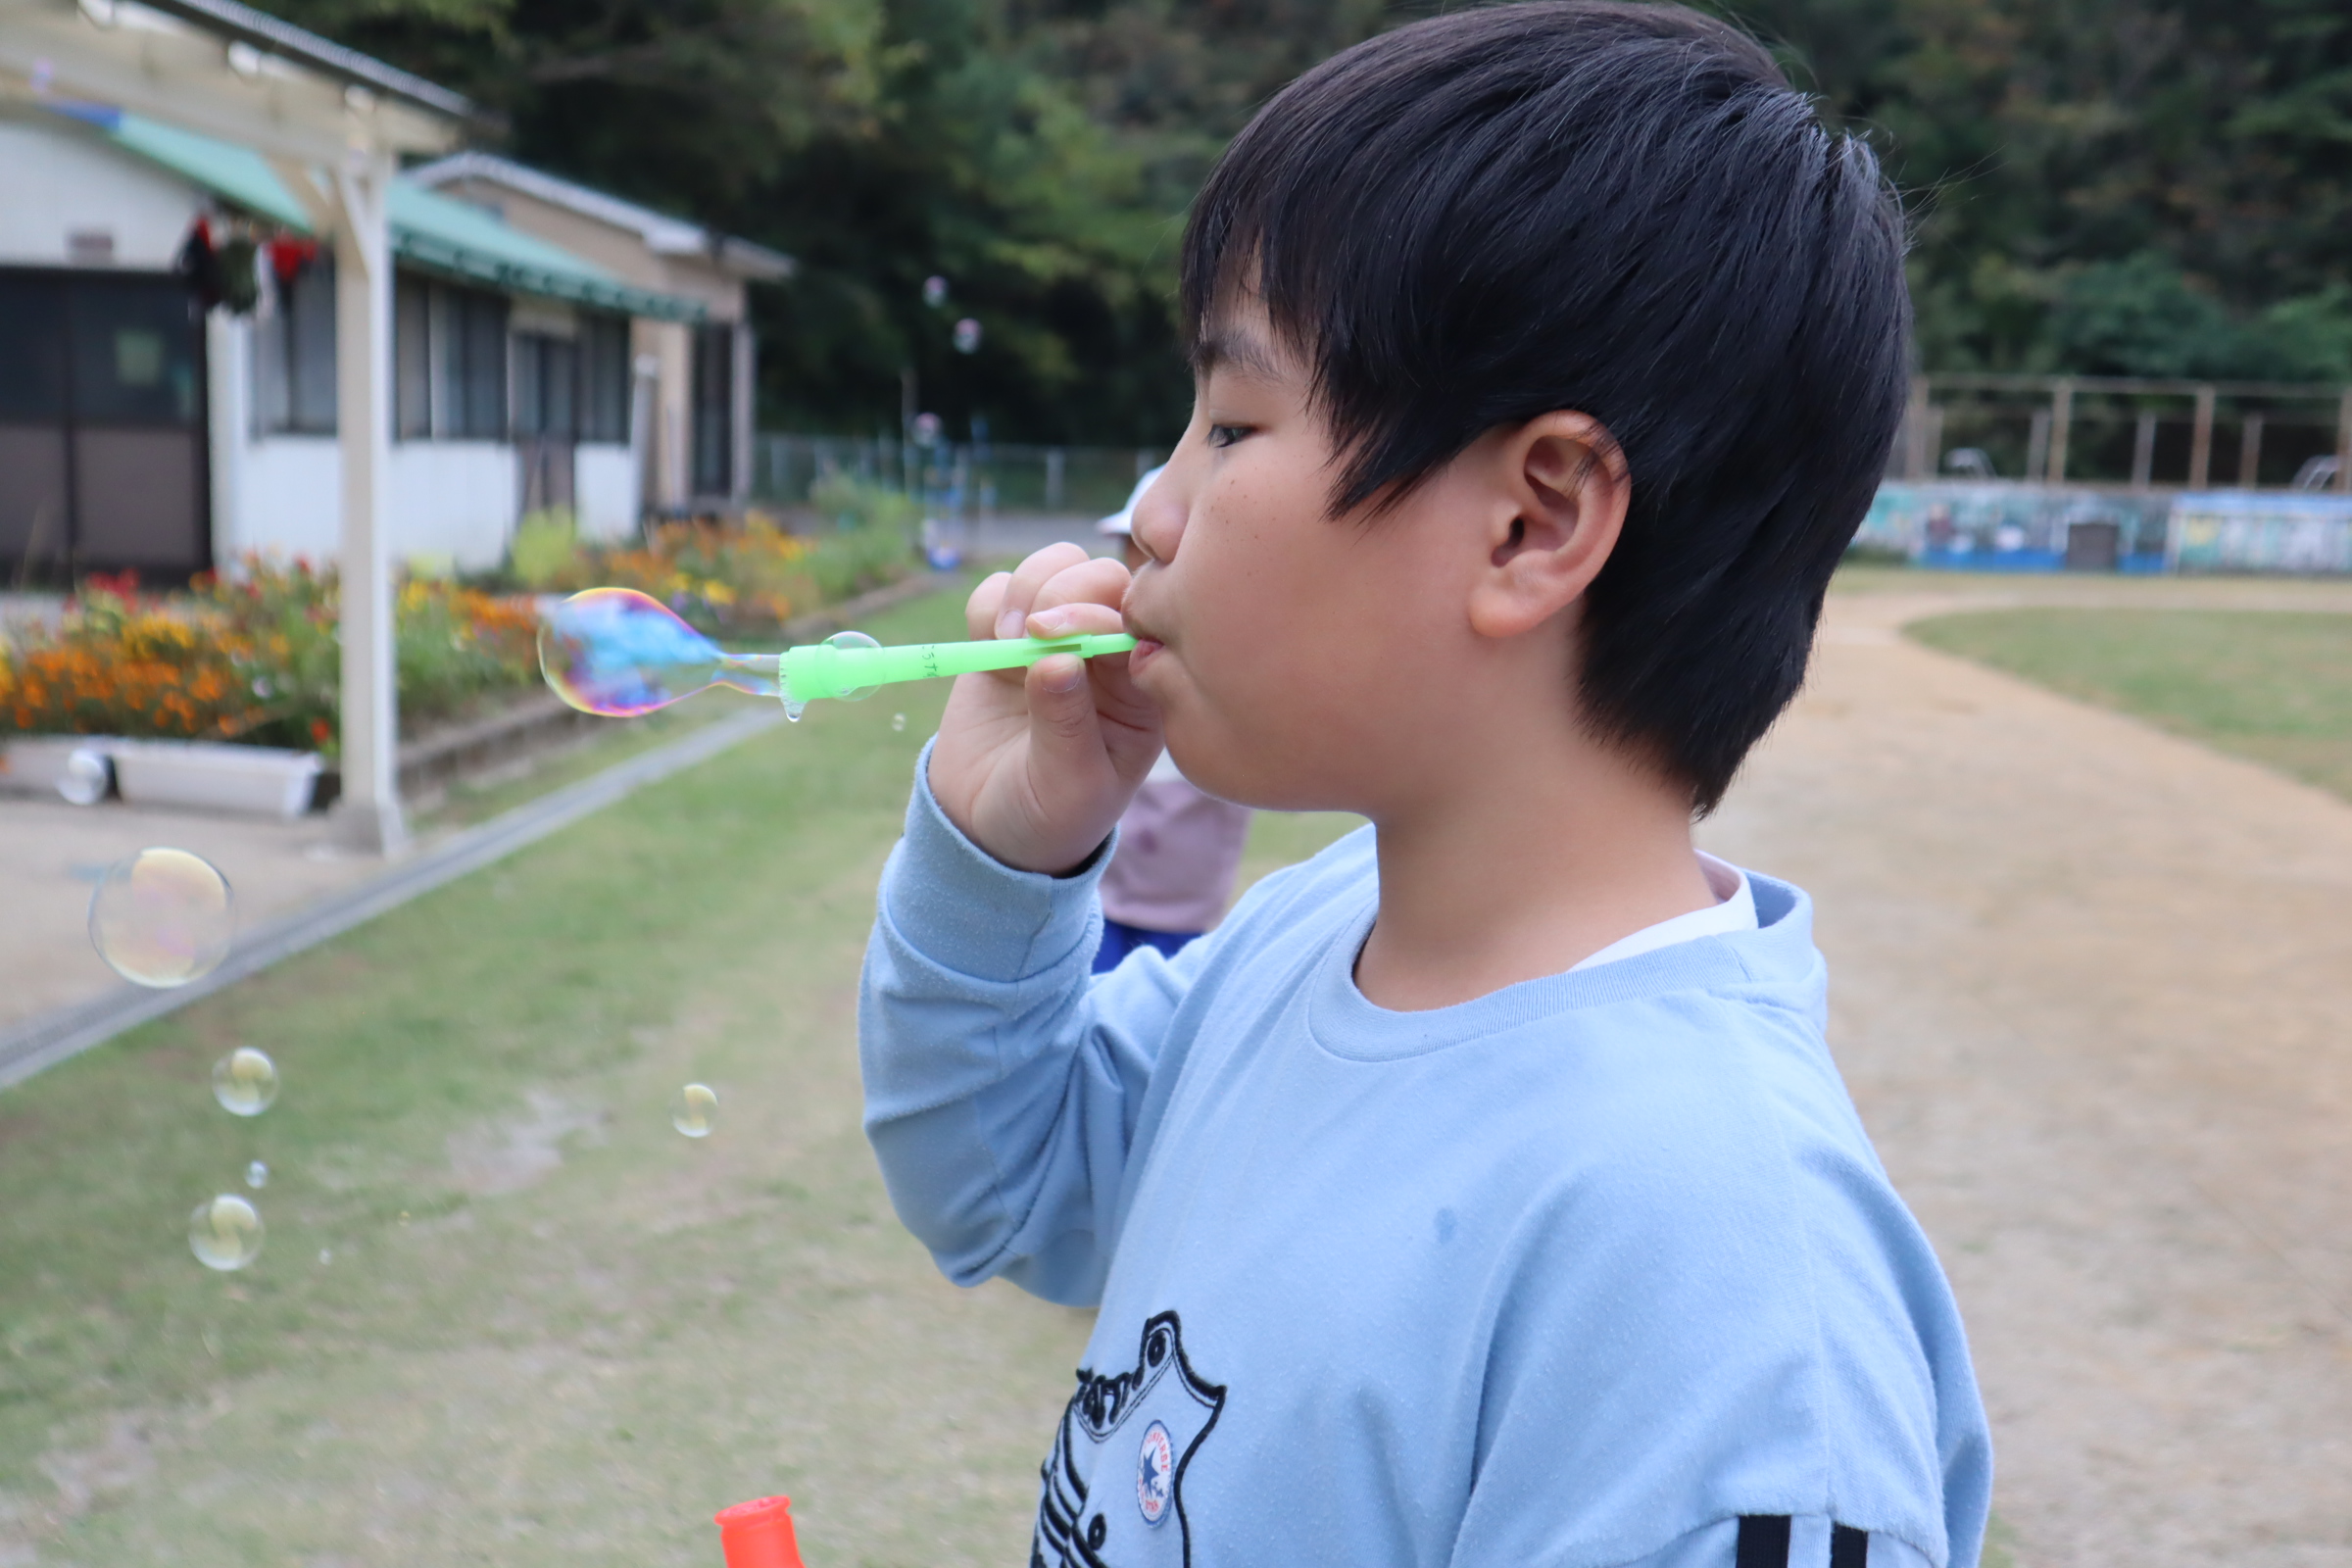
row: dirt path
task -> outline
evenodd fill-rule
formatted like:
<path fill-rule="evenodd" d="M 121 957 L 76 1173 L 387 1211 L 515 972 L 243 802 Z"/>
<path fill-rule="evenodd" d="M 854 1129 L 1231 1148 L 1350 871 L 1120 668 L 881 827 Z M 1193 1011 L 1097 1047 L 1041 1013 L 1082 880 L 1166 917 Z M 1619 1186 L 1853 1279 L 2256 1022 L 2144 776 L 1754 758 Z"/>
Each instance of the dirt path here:
<path fill-rule="evenodd" d="M 2341 1568 L 2352 1563 L 2352 806 L 2262 770 L 1906 642 L 1895 629 L 1909 617 L 2003 592 L 1989 586 L 1956 594 L 1848 593 L 1835 597 L 1812 687 L 1702 837 L 1710 848 L 1802 883 L 1816 897 L 1833 976 L 1833 1044 L 1890 1171 L 1936 1242 L 1966 1313 L 1998 1446 L 1997 1501 L 2019 1568 Z M 2338 592 L 2288 596 L 2292 608 L 2341 608 Z"/>

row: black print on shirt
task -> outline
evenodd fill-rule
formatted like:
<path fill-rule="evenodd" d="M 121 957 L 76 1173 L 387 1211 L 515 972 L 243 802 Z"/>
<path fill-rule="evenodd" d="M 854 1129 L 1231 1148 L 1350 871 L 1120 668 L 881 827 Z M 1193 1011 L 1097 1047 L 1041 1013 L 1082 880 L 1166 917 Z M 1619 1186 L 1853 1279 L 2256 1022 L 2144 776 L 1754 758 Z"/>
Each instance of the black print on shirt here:
<path fill-rule="evenodd" d="M 1134 1369 L 1103 1377 L 1081 1368 L 1050 1455 L 1041 1469 L 1042 1486 L 1030 1568 L 1191 1568 L 1191 1551 L 1181 1485 L 1192 1457 L 1213 1427 L 1226 1397 L 1226 1387 L 1206 1383 L 1194 1372 L 1184 1352 L 1179 1315 L 1169 1310 L 1145 1324 Z"/>

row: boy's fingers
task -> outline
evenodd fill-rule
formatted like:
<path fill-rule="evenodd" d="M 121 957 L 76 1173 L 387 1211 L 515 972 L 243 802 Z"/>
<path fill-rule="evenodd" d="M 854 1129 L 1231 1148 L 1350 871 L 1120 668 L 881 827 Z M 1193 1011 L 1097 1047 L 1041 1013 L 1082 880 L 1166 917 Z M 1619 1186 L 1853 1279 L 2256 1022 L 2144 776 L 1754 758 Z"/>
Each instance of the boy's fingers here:
<path fill-rule="evenodd" d="M 1086 630 L 1115 630 L 1120 625 L 1114 612 L 1123 604 L 1131 576 L 1123 564 L 1110 558 L 1089 559 L 1058 571 L 1040 586 L 1028 610 L 1033 624 L 1042 615 L 1050 615 L 1058 610 L 1082 607 L 1104 608 L 1114 611 L 1112 622 L 1106 625 L 1099 617 L 1086 622 Z M 1038 631 L 1036 635 L 1065 635 L 1064 631 Z"/>
<path fill-rule="evenodd" d="M 1123 616 L 1117 609 L 1097 603 L 1078 603 L 1036 612 L 1030 615 L 1025 628 L 1028 635 L 1047 640 L 1097 633 L 1115 633 L 1124 630 Z"/>
<path fill-rule="evenodd" d="M 1090 559 L 1082 546 L 1064 541 L 1042 549 L 1027 557 L 1012 574 L 998 608 L 992 631 L 976 634 L 1006 639 L 1021 636 L 1023 624 L 1043 585 L 1060 571 L 1085 563 Z"/>
<path fill-rule="evenodd" d="M 998 612 L 1011 579 L 1011 573 L 1000 571 L 990 575 L 976 586 L 967 600 L 965 612 L 968 636 L 975 641 L 992 638 Z"/>

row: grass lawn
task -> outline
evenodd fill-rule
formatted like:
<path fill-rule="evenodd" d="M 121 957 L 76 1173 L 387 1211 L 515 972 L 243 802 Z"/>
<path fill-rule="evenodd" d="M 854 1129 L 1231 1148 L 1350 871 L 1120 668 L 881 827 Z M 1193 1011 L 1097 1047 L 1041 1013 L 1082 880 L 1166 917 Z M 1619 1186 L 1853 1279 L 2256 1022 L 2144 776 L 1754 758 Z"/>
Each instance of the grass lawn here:
<path fill-rule="evenodd" d="M 945 1284 L 893 1219 L 858 1124 L 854 994 L 875 877 L 903 811 L 909 767 L 945 694 L 934 684 L 828 706 L 319 949 L 0 1095 L 0 1564 L 375 1565 L 715 1565 L 714 1509 L 760 1494 L 790 1493 L 812 1565 L 1021 1562 L 1036 1477 L 1088 1319 L 997 1285 L 966 1293 Z M 210 1274 L 188 1253 L 187 1215 L 264 1159 L 267 1250 L 243 1274 Z M 210 1099 L 209 1065 L 237 1044 L 266 1049 L 280 1066 L 283 1097 L 258 1120 L 232 1119 Z M 1343 819 L 1265 818 L 1247 862 L 1252 875 L 1320 848 Z M 943 597 L 873 619 L 886 641 L 960 635 L 956 602 Z M 672 1131 L 666 1104 L 689 1079 L 717 1088 L 719 1129 L 700 1143 Z"/>
<path fill-rule="evenodd" d="M 1959 613 L 1912 623 L 1907 632 L 1929 646 L 1976 660 L 2076 698 L 2141 717 L 2167 729 L 2352 798 L 2352 614 L 2321 612 L 2036 608 Z"/>

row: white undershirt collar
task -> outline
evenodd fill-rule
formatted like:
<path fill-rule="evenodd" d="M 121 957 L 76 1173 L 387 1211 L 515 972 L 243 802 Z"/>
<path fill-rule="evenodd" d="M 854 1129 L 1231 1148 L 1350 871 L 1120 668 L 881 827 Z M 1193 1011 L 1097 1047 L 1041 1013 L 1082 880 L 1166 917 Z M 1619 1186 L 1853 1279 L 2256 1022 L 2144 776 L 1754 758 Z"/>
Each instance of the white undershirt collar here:
<path fill-rule="evenodd" d="M 1656 950 L 1709 936 L 1758 929 L 1759 923 L 1751 888 L 1742 871 L 1716 858 L 1698 851 L 1700 867 L 1719 902 L 1709 907 L 1695 910 L 1644 927 L 1599 950 L 1571 967 L 1574 972 L 1629 958 Z"/>

